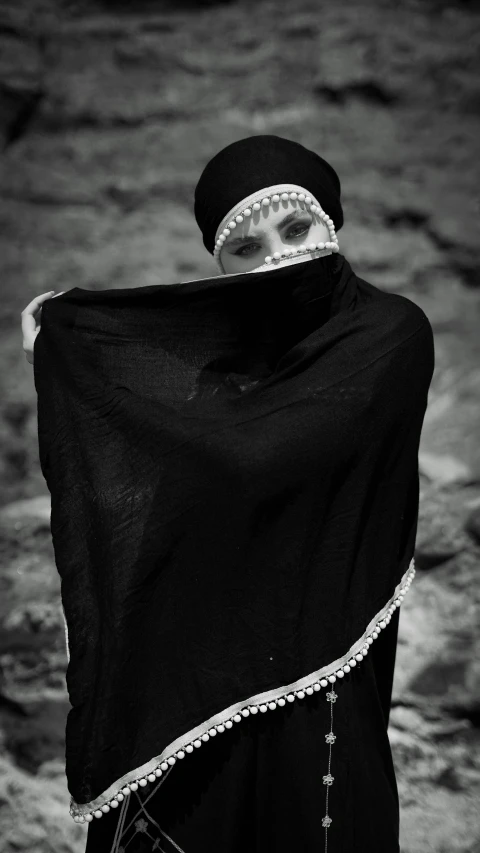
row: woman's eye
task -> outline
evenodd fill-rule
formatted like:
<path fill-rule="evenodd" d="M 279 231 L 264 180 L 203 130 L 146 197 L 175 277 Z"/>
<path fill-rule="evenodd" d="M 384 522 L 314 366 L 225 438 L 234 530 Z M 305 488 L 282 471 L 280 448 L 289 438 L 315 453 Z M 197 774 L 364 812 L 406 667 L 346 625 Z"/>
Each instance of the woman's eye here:
<path fill-rule="evenodd" d="M 309 224 L 299 224 L 293 227 L 289 232 L 287 236 L 295 238 L 296 237 L 302 236 L 308 232 L 311 223 Z"/>
<path fill-rule="evenodd" d="M 254 253 L 258 248 L 257 244 L 252 243 L 241 247 L 235 254 L 236 255 L 242 257 L 248 257 Z"/>

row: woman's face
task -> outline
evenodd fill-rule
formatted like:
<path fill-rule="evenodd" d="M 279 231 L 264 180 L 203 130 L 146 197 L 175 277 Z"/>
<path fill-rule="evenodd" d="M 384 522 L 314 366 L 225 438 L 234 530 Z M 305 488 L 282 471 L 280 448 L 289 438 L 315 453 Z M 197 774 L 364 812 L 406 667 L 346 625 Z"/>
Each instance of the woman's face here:
<path fill-rule="evenodd" d="M 289 200 L 270 203 L 268 207 L 262 206 L 260 210 L 255 211 L 232 231 L 222 246 L 220 257 L 225 273 L 249 272 L 264 264 L 266 256 L 273 256 L 275 252 L 284 252 L 286 248 L 298 248 L 303 244 L 323 242 L 330 240 L 328 228 L 318 216 L 310 211 L 304 202 Z"/>

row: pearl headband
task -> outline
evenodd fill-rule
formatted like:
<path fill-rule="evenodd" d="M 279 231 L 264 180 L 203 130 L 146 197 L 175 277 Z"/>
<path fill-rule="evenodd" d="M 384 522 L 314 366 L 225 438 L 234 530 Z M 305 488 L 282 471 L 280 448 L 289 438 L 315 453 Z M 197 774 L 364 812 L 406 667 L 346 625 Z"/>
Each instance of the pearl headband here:
<path fill-rule="evenodd" d="M 319 256 L 339 251 L 338 238 L 336 234 L 333 220 L 325 213 L 315 197 L 310 194 L 302 187 L 291 184 L 277 184 L 257 191 L 248 196 L 230 210 L 222 220 L 216 232 L 213 256 L 222 273 L 224 272 L 220 257 L 220 253 L 227 238 L 235 227 L 251 216 L 253 212 L 273 204 L 289 200 L 304 203 L 306 208 L 327 226 L 330 233 L 330 241 L 318 243 L 302 244 L 296 249 L 286 249 L 283 253 L 275 252 L 272 257 L 265 257 L 265 264 L 268 268 L 272 263 L 276 266 L 278 261 L 293 258 L 293 256 L 314 253 Z"/>

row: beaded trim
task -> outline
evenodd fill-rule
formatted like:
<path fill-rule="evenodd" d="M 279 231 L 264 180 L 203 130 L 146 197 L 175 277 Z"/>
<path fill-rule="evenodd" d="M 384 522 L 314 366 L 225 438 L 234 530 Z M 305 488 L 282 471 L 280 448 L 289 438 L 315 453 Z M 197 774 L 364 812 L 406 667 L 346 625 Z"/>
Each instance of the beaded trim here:
<path fill-rule="evenodd" d="M 294 251 L 294 254 L 290 253 L 282 253 L 279 258 L 270 258 L 267 256 L 266 262 L 245 274 L 255 273 L 267 271 L 275 269 L 279 267 L 288 266 L 326 256 L 331 255 L 334 251 L 338 251 L 338 247 L 334 250 L 327 248 L 319 248 L 325 246 L 330 246 L 330 243 L 323 244 L 319 242 L 314 250 L 312 242 L 308 248 L 303 245 Z"/>
<path fill-rule="evenodd" d="M 399 607 L 415 576 L 414 557 L 408 567 L 391 598 L 370 622 L 365 632 L 342 657 L 291 684 L 258 694 L 229 707 L 180 737 L 164 749 L 162 753 L 141 766 L 130 771 L 112 785 L 96 799 L 86 804 L 78 804 L 71 797 L 70 814 L 77 823 L 89 822 L 116 808 L 131 792 L 156 781 L 178 761 L 199 748 L 212 737 L 225 731 L 251 714 L 263 713 L 312 694 L 342 678 L 366 656 L 372 643 L 391 620 L 394 610 Z M 331 821 L 327 810 L 325 827 Z M 333 780 L 331 776 L 331 782 L 323 782 L 329 786 Z"/>
<path fill-rule="evenodd" d="M 283 254 L 276 252 L 272 257 L 266 256 L 265 263 L 269 264 L 283 257 L 287 257 L 327 248 L 331 251 L 339 251 L 338 241 L 333 220 L 323 210 L 317 199 L 302 187 L 292 184 L 277 184 L 255 192 L 245 198 L 228 212 L 217 229 L 213 254 L 214 259 L 222 272 L 224 271 L 220 258 L 220 254 L 224 243 L 235 227 L 251 216 L 253 212 L 281 201 L 289 201 L 298 202 L 303 205 L 321 221 L 327 226 L 330 234 L 330 241 L 319 243 L 312 243 L 307 246 L 303 244 L 297 249 L 287 249 Z"/>

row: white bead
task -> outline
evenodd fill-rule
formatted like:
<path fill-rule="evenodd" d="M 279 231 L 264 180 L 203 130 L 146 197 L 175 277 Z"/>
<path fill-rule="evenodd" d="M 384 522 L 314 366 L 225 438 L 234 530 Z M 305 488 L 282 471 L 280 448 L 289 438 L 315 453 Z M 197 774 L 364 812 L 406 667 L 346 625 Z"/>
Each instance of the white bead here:
<path fill-rule="evenodd" d="M 91 822 L 93 819 L 93 814 L 89 813 L 85 815 L 85 818 L 86 822 Z"/>
<path fill-rule="evenodd" d="M 265 258 L 265 262 L 266 264 L 270 264 L 272 261 L 272 257 L 270 256 L 266 256 Z"/>
<path fill-rule="evenodd" d="M 282 697 L 280 698 L 279 698 L 277 703 L 280 707 L 284 707 L 286 703 L 286 700 Z"/>
<path fill-rule="evenodd" d="M 287 247 L 284 251 L 284 255 L 287 256 L 291 255 L 293 250 L 292 249 Z"/>
<path fill-rule="evenodd" d="M 118 808 L 119 804 L 120 803 L 116 800 L 111 800 L 109 804 L 111 808 Z"/>
<path fill-rule="evenodd" d="M 107 813 L 110 811 L 110 807 L 108 804 L 104 804 L 101 808 L 101 811 L 106 814 Z"/>
<path fill-rule="evenodd" d="M 128 796 L 131 792 L 131 790 L 129 786 L 122 788 L 122 793 L 126 796 Z"/>
<path fill-rule="evenodd" d="M 234 721 L 236 722 L 240 722 L 242 718 L 240 714 L 235 714 L 233 718 Z"/>
<path fill-rule="evenodd" d="M 243 717 L 248 717 L 250 714 L 250 712 L 248 708 L 245 708 L 241 710 L 241 713 Z"/>
<path fill-rule="evenodd" d="M 289 694 L 286 696 L 286 700 L 291 703 L 291 702 L 295 701 L 295 697 L 294 694 Z"/>
<path fill-rule="evenodd" d="M 193 742 L 194 747 L 196 748 L 200 748 L 202 744 L 201 740 L 197 739 Z"/>
<path fill-rule="evenodd" d="M 359 662 L 361 662 L 363 660 L 363 656 L 360 654 L 356 654 L 355 656 L 355 660 Z"/>
<path fill-rule="evenodd" d="M 253 205 L 253 209 L 256 211 L 257 211 L 261 209 L 261 205 L 257 202 L 256 201 Z"/>
<path fill-rule="evenodd" d="M 313 685 L 313 689 L 316 693 L 317 692 L 321 689 L 320 682 L 319 684 L 318 682 Z"/>
<path fill-rule="evenodd" d="M 160 767 L 155 770 L 155 775 L 158 779 L 159 778 L 162 776 L 163 772 Z M 192 750 L 190 751 L 193 751 L 193 747 Z"/>
<path fill-rule="evenodd" d="M 339 246 L 336 244 L 335 243 L 332 249 L 333 252 L 338 252 L 339 250 Z"/>
<path fill-rule="evenodd" d="M 207 742 L 209 740 L 209 736 L 208 733 L 204 733 L 201 737 L 201 739 L 203 742 Z"/>
<path fill-rule="evenodd" d="M 74 815 L 74 822 L 79 823 L 80 821 L 80 816 L 78 815 Z"/>
<path fill-rule="evenodd" d="M 327 679 L 322 679 L 320 680 L 320 684 L 323 688 L 324 687 L 328 686 L 328 682 Z"/>
<path fill-rule="evenodd" d="M 271 710 L 275 710 L 277 706 L 276 704 L 277 703 L 272 701 L 268 703 L 268 708 Z"/>
<path fill-rule="evenodd" d="M 258 707 L 256 706 L 251 706 L 250 711 L 250 713 L 254 715 L 258 713 Z"/>
<path fill-rule="evenodd" d="M 221 234 L 218 239 L 217 244 L 222 244 L 225 242 L 226 238 L 224 234 Z"/>
<path fill-rule="evenodd" d="M 190 754 L 194 751 L 194 748 L 192 744 L 188 744 L 185 748 L 186 752 Z"/>
<path fill-rule="evenodd" d="M 280 201 L 280 195 L 278 194 L 274 194 L 272 197 L 272 202 L 277 203 Z"/>
<path fill-rule="evenodd" d="M 223 724 L 219 724 L 217 727 L 217 731 L 220 733 L 223 733 L 225 730 L 225 726 Z"/>
<path fill-rule="evenodd" d="M 243 223 L 243 216 L 241 215 L 237 215 L 236 218 L 235 217 L 237 223 L 239 224 Z"/>
<path fill-rule="evenodd" d="M 317 210 L 318 209 L 316 205 L 315 204 L 311 204 L 311 208 L 310 206 L 311 212 L 315 213 Z"/>
<path fill-rule="evenodd" d="M 310 251 L 315 251 L 316 249 L 316 244 L 312 242 L 312 243 L 308 245 L 309 252 Z"/>
<path fill-rule="evenodd" d="M 298 196 L 298 200 L 302 202 L 304 202 L 306 197 L 304 193 L 299 193 Z"/>
<path fill-rule="evenodd" d="M 181 750 L 177 753 L 176 754 L 176 758 L 180 760 L 182 760 L 185 756 L 185 752 L 182 750 Z M 216 735 L 216 732 L 215 733 Z"/>
<path fill-rule="evenodd" d="M 306 252 L 307 249 L 305 244 L 301 244 L 298 249 L 299 252 Z"/>
<path fill-rule="evenodd" d="M 150 773 L 147 778 L 150 783 L 151 783 L 155 782 L 156 778 L 154 773 Z"/>
<path fill-rule="evenodd" d="M 278 252 L 274 252 L 273 257 L 274 259 L 278 260 L 282 257 L 281 256 L 280 252 L 276 251 Z"/>
<path fill-rule="evenodd" d="M 231 729 L 233 726 L 233 722 L 231 720 L 227 720 L 225 723 L 225 727 L 228 729 Z"/>
<path fill-rule="evenodd" d="M 266 207 L 270 205 L 270 198 L 266 197 L 262 200 L 262 204 L 265 208 Z"/>
<path fill-rule="evenodd" d="M 297 695 L 298 698 L 303 699 L 305 696 L 305 692 L 303 690 L 299 690 L 301 691 L 298 691 L 296 695 Z"/>
<path fill-rule="evenodd" d="M 101 818 L 103 816 L 103 812 L 100 810 L 96 810 L 94 813 L 95 818 Z"/>
<path fill-rule="evenodd" d="M 259 709 L 261 713 L 265 713 L 268 710 L 267 705 L 263 704 L 259 706 Z"/>
<path fill-rule="evenodd" d="M 343 670 L 337 670 L 335 674 L 337 678 L 343 678 L 345 673 L 344 674 Z"/>
<path fill-rule="evenodd" d="M 348 663 L 351 667 L 355 667 L 356 666 L 356 662 L 355 658 L 350 658 L 352 659 L 349 659 Z"/>
<path fill-rule="evenodd" d="M 351 668 L 350 667 L 348 664 L 346 664 L 343 666 L 343 670 L 345 673 L 349 673 Z"/>
<path fill-rule="evenodd" d="M 248 218 L 249 217 L 251 216 L 252 212 L 250 208 L 248 208 L 243 211 L 243 216 Z"/>
<path fill-rule="evenodd" d="M 322 242 L 320 242 L 317 244 L 317 248 L 320 250 L 324 250 L 326 248 L 326 244 Z"/>
<path fill-rule="evenodd" d="M 297 200 L 298 196 L 297 192 L 294 191 L 289 194 L 289 198 L 293 201 Z"/>
<path fill-rule="evenodd" d="M 335 675 L 331 675 L 327 677 L 328 681 L 333 684 L 336 680 L 336 676 Z"/>
<path fill-rule="evenodd" d="M 231 235 L 229 234 L 231 233 L 229 228 L 225 228 L 223 231 L 223 235 L 227 236 Z"/>
<path fill-rule="evenodd" d="M 307 687 L 305 691 L 307 693 L 305 694 L 312 695 L 313 693 L 313 688 L 309 686 L 310 687 Z"/>
<path fill-rule="evenodd" d="M 131 791 L 137 791 L 139 786 L 137 782 L 133 782 L 129 784 L 131 785 L 129 786 Z"/>

